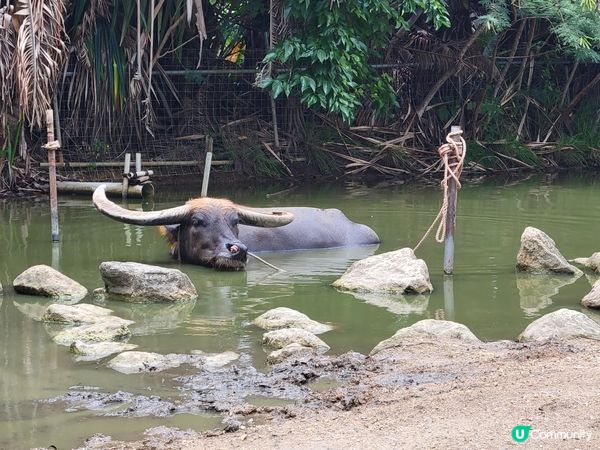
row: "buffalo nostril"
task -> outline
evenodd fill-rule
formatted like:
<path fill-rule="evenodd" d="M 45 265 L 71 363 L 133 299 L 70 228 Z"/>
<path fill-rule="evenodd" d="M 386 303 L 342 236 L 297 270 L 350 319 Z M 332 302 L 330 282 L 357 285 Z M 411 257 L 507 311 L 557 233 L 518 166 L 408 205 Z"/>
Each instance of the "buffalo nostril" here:
<path fill-rule="evenodd" d="M 239 252 L 239 247 L 236 245 L 228 245 L 227 247 L 229 252 L 233 254 L 235 254 Z"/>

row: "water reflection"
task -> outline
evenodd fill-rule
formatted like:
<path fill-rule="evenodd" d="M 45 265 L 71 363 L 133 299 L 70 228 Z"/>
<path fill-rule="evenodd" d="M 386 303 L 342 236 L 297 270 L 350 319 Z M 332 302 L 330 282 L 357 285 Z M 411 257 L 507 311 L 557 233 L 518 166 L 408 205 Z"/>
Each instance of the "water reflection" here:
<path fill-rule="evenodd" d="M 383 308 L 392 313 L 399 315 L 422 315 L 427 311 L 429 304 L 429 295 L 397 295 L 385 294 L 363 293 L 351 292 L 352 296 L 369 304 Z"/>
<path fill-rule="evenodd" d="M 580 276 L 528 274 L 519 272 L 516 276 L 516 282 L 520 298 L 520 306 L 524 313 L 529 316 L 533 316 L 538 315 L 540 311 L 546 308 L 552 304 L 552 298 L 558 294 L 561 288 L 576 282 Z"/>

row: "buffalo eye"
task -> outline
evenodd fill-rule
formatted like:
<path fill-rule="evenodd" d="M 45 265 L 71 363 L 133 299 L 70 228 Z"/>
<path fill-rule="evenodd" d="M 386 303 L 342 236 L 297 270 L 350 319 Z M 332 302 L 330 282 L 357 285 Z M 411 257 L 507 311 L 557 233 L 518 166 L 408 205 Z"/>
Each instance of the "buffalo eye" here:
<path fill-rule="evenodd" d="M 192 218 L 191 222 L 192 226 L 197 227 L 205 227 L 206 225 L 206 224 L 202 219 L 196 218 Z"/>

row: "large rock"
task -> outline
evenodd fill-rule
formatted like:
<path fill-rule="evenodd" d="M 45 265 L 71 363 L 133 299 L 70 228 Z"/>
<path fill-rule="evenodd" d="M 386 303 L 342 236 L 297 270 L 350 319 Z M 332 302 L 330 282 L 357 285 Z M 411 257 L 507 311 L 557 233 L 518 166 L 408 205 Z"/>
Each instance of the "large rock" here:
<path fill-rule="evenodd" d="M 600 273 L 600 252 L 593 253 L 589 258 L 577 258 L 572 260 L 574 263 L 583 265 L 585 267 L 597 273 Z"/>
<path fill-rule="evenodd" d="M 57 344 L 69 346 L 76 341 L 91 342 L 116 341 L 124 340 L 130 337 L 131 333 L 124 320 L 116 317 L 106 316 L 104 320 L 100 322 L 68 328 L 55 335 L 53 339 Z"/>
<path fill-rule="evenodd" d="M 55 303 L 48 306 L 41 319 L 43 321 L 47 322 L 70 323 L 78 324 L 85 323 L 94 323 L 103 321 L 106 317 L 111 315 L 112 310 L 89 304 L 66 305 L 64 304 Z M 124 320 L 124 325 L 128 325 L 134 322 Z M 113 317 L 114 320 L 119 318 Z"/>
<path fill-rule="evenodd" d="M 393 336 L 377 344 L 369 354 L 372 355 L 389 348 L 398 347 L 406 344 L 425 341 L 431 341 L 447 339 L 455 339 L 472 343 L 478 343 L 481 341 L 464 325 L 450 321 L 430 319 L 426 319 L 415 323 L 411 326 L 398 330 Z"/>
<path fill-rule="evenodd" d="M 347 271 L 332 285 L 341 290 L 361 292 L 384 292 L 397 294 L 410 293 L 429 293 L 433 290 L 429 277 L 427 265 L 423 260 L 416 258 L 412 249 L 408 248 L 398 250 L 369 257 L 353 263 Z"/>
<path fill-rule="evenodd" d="M 591 308 L 600 308 L 600 279 L 594 283 L 591 291 L 587 295 L 582 298 L 581 303 L 584 306 Z"/>
<path fill-rule="evenodd" d="M 112 354 L 136 349 L 138 345 L 112 341 L 100 342 L 93 342 L 75 341 L 70 346 L 70 351 L 76 355 L 76 361 L 95 361 L 106 357 Z"/>
<path fill-rule="evenodd" d="M 13 280 L 13 286 L 15 291 L 19 293 L 49 297 L 67 300 L 79 300 L 86 296 L 88 291 L 85 287 L 54 269 L 45 265 L 36 265 L 26 270 Z"/>
<path fill-rule="evenodd" d="M 331 330 L 332 327 L 315 321 L 311 319 L 306 315 L 298 311 L 284 307 L 279 307 L 267 311 L 255 319 L 253 323 L 260 328 L 267 330 L 273 330 L 285 328 L 300 328 L 314 334 L 320 334 Z"/>
<path fill-rule="evenodd" d="M 545 341 L 555 339 L 563 340 L 575 338 L 585 338 L 600 339 L 600 325 L 583 313 L 567 309 L 560 309 L 560 310 L 544 315 L 530 324 L 521 334 L 517 340 L 524 342 Z"/>
<path fill-rule="evenodd" d="M 157 353 L 132 351 L 126 351 L 118 355 L 107 363 L 109 367 L 121 373 L 128 374 L 146 372 L 159 372 L 171 368 L 177 367 L 181 364 L 181 360 L 175 355 L 162 355 Z"/>
<path fill-rule="evenodd" d="M 286 328 L 268 332 L 263 335 L 263 344 L 276 349 L 280 349 L 292 343 L 296 343 L 306 347 L 310 347 L 319 353 L 326 353 L 330 348 L 326 343 L 313 334 L 305 330 L 297 328 Z"/>
<path fill-rule="evenodd" d="M 537 273 L 562 273 L 580 276 L 582 272 L 574 266 L 568 263 L 556 247 L 555 242 L 546 234 L 541 230 L 531 227 L 527 227 L 524 231 L 521 237 L 521 246 L 517 258 L 517 268 L 522 271 Z"/>
<path fill-rule="evenodd" d="M 171 269 L 131 262 L 117 262 L 111 261 L 102 263 L 99 269 L 105 285 L 106 293 L 113 298 L 131 302 L 166 302 L 187 301 L 196 299 L 197 291 L 187 275 L 176 269 Z"/>
<path fill-rule="evenodd" d="M 292 356 L 309 356 L 315 354 L 315 350 L 313 348 L 304 346 L 297 343 L 292 343 L 280 349 L 272 351 L 267 357 L 267 362 L 270 364 L 277 364 L 283 361 Z"/>

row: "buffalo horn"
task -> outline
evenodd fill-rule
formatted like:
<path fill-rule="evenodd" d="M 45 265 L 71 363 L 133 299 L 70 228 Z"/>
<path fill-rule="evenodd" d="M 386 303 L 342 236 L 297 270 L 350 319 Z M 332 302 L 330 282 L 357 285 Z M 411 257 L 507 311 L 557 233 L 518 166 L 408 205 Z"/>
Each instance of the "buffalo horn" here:
<path fill-rule="evenodd" d="M 237 210 L 240 223 L 247 225 L 259 227 L 278 227 L 286 225 L 293 221 L 294 217 L 292 213 L 280 211 L 261 212 L 237 206 Z"/>
<path fill-rule="evenodd" d="M 105 185 L 101 185 L 94 191 L 93 198 L 93 202 L 96 208 L 103 214 L 116 220 L 126 223 L 137 225 L 166 225 L 180 223 L 190 212 L 190 207 L 186 205 L 153 212 L 138 211 L 134 211 L 122 208 L 108 199 L 105 192 Z"/>

